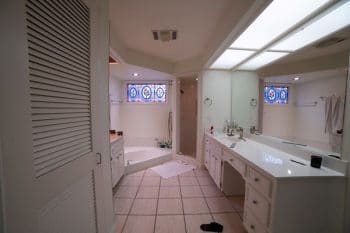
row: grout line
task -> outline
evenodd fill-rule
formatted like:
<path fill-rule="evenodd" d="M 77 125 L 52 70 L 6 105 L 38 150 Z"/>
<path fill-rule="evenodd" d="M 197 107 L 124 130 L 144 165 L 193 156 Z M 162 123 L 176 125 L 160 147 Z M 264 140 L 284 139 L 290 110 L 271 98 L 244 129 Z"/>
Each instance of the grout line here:
<path fill-rule="evenodd" d="M 204 192 L 201 187 L 200 185 L 200 189 L 202 193 L 203 197 L 204 200 L 206 204 L 209 211 L 209 213 L 212 219 L 212 221 L 215 221 L 213 214 L 209 206 L 205 197 Z M 199 182 L 198 177 L 196 177 L 198 184 Z"/>
<path fill-rule="evenodd" d="M 180 194 L 180 198 L 182 206 L 183 218 L 185 230 L 185 233 L 187 233 L 187 225 L 185 215 L 184 206 L 182 192 L 180 180 L 180 176 L 177 176 L 177 177 L 179 184 Z"/>
<path fill-rule="evenodd" d="M 142 176 L 140 184 L 137 189 L 136 193 L 134 197 L 130 208 L 126 218 L 122 227 L 121 232 L 123 233 L 125 227 L 129 217 L 131 213 L 131 211 L 134 205 L 134 203 L 139 191 L 144 178 L 146 172 L 144 172 L 143 176 Z"/>
<path fill-rule="evenodd" d="M 156 227 L 158 212 L 159 200 L 160 194 L 161 182 L 161 178 L 160 176 L 160 180 L 158 188 L 158 194 L 156 206 L 156 211 L 155 216 L 154 227 L 153 232 L 155 233 L 156 229 Z"/>

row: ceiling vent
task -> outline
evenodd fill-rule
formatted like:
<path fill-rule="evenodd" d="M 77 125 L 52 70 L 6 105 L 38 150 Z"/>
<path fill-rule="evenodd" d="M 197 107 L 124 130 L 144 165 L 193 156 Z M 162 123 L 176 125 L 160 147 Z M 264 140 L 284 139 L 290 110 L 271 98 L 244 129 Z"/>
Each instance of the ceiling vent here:
<path fill-rule="evenodd" d="M 324 48 L 334 45 L 343 41 L 347 39 L 343 37 L 332 37 L 334 38 L 330 38 L 322 41 L 318 43 L 313 47 L 317 48 Z"/>
<path fill-rule="evenodd" d="M 152 33 L 154 40 L 159 40 L 163 42 L 169 42 L 171 40 L 176 40 L 177 38 L 177 30 L 152 30 Z"/>

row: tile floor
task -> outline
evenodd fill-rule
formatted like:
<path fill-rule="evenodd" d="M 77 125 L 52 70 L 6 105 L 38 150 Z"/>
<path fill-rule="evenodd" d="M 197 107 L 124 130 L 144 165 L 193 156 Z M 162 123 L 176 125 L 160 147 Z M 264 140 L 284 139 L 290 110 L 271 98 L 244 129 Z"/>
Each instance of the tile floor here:
<path fill-rule="evenodd" d="M 226 197 L 216 186 L 206 170 L 202 169 L 196 169 L 178 176 L 164 179 L 150 169 L 128 175 L 124 177 L 116 191 L 114 202 L 114 209 L 117 227 L 116 233 L 201 233 L 200 225 L 204 223 L 208 223 L 214 220 L 224 225 L 224 233 L 246 233 L 242 224 L 243 197 Z"/>

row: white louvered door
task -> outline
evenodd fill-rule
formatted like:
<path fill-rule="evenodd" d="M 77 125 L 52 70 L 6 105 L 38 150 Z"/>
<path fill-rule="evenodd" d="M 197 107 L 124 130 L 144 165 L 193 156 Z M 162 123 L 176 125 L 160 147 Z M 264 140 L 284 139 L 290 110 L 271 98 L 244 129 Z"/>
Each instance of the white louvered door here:
<path fill-rule="evenodd" d="M 108 21 L 100 22 L 100 6 L 107 6 L 107 0 L 102 4 L 95 0 L 64 0 L 60 1 L 42 0 L 14 0 L 0 6 L 8 9 L 9 14 L 1 9 L 1 14 L 9 19 L 14 30 L 6 30 L 12 37 L 6 38 L 8 59 L 12 61 L 3 69 L 1 87 L 1 102 L 2 115 L 0 140 L 4 142 L 4 171 L 6 196 L 5 200 L 7 233 L 91 233 L 104 232 L 102 225 L 104 221 L 102 213 L 102 194 L 101 187 L 103 166 L 97 163 L 96 154 L 101 151 L 101 137 L 102 131 L 101 123 L 97 124 L 97 120 L 101 118 L 101 101 L 102 89 L 100 83 L 102 78 L 108 79 L 107 55 L 104 61 L 102 53 L 98 51 L 100 38 L 98 25 Z M 106 64 L 106 72 L 102 71 L 103 61 Z M 104 45 L 108 50 L 108 44 L 106 39 Z M 108 86 L 106 85 L 106 95 L 108 95 Z M 107 30 L 103 33 L 108 34 Z"/>
<path fill-rule="evenodd" d="M 94 148 L 94 114 L 92 102 L 94 87 L 91 73 L 91 23 L 92 13 L 88 2 L 80 0 L 61 1 L 27 0 L 26 5 L 26 10 L 29 70 L 28 70 L 31 116 L 32 124 L 33 166 L 39 190 L 43 193 L 41 198 L 42 204 L 38 210 L 39 233 L 63 232 L 86 233 L 96 233 L 97 229 L 95 175 L 97 169 L 96 158 L 97 152 Z M 60 182 L 60 187 L 51 188 Z"/>

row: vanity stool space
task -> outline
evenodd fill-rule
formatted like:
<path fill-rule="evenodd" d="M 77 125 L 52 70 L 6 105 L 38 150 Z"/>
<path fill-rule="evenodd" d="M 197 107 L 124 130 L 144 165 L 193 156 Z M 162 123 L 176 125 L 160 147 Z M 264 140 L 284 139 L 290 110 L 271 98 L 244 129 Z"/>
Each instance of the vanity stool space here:
<path fill-rule="evenodd" d="M 112 187 L 114 187 L 119 181 L 124 174 L 125 169 L 124 164 L 124 144 L 123 137 L 114 135 L 110 137 L 111 153 L 111 163 L 112 183 Z"/>
<path fill-rule="evenodd" d="M 246 230 L 250 233 L 343 233 L 343 220 L 346 180 L 344 174 L 326 168 L 318 169 L 312 168 L 303 160 L 286 153 L 248 139 L 236 143 L 235 148 L 230 148 L 231 144 L 222 136 L 206 134 L 204 139 L 205 165 L 218 187 L 228 195 L 245 195 L 243 222 Z M 294 163 L 289 160 L 304 161 L 305 165 Z"/>

